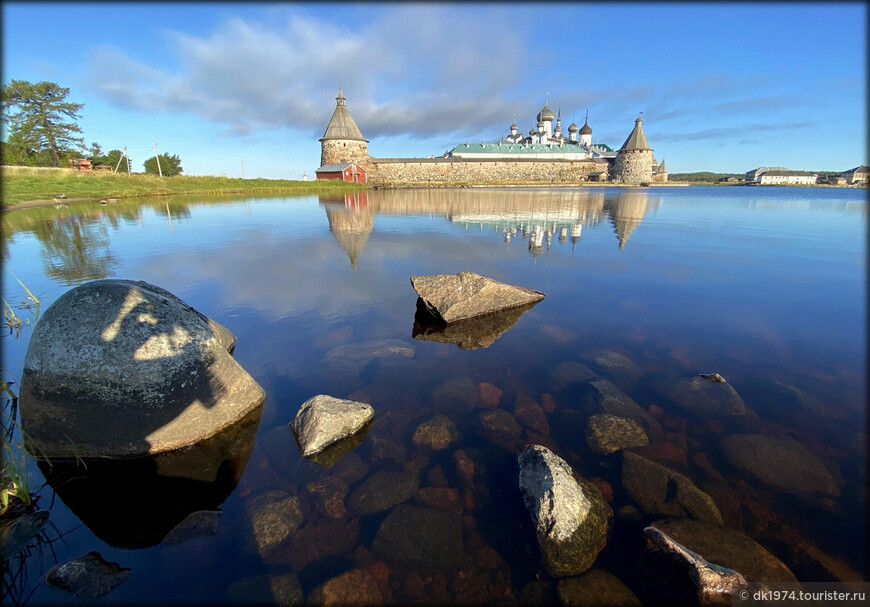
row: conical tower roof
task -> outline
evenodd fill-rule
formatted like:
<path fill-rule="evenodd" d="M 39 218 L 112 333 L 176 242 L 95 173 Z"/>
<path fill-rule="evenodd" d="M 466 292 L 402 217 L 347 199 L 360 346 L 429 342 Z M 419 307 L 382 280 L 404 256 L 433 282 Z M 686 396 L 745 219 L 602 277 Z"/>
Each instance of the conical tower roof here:
<path fill-rule="evenodd" d="M 642 120 L 639 116 L 635 122 L 635 126 L 631 133 L 622 146 L 619 151 L 642 150 L 652 150 L 646 138 L 642 129 Z"/>
<path fill-rule="evenodd" d="M 336 107 L 324 134 L 320 141 L 333 140 L 355 140 L 368 142 L 362 135 L 357 125 L 348 110 L 345 104 L 346 100 L 339 87 L 338 95 L 336 98 Z"/>
<path fill-rule="evenodd" d="M 663 158 L 658 168 L 658 173 L 666 173 L 667 171 L 664 158 Z"/>

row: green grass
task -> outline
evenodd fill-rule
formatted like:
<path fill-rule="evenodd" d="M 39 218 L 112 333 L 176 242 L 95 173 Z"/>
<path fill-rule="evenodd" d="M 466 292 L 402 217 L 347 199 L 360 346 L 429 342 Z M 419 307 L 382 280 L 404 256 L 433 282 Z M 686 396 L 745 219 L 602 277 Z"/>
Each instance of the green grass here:
<path fill-rule="evenodd" d="M 7 208 L 23 202 L 38 200 L 52 200 L 58 193 L 63 193 L 67 200 L 78 198 L 119 198 L 192 193 L 201 194 L 253 193 L 257 194 L 312 193 L 324 191 L 352 191 L 362 189 L 366 186 L 333 181 L 306 181 L 259 179 L 245 179 L 209 176 L 186 176 L 162 177 L 146 174 L 140 174 L 55 171 L 29 171 L 15 167 L 3 167 L 0 177 L 2 177 L 2 205 Z"/>

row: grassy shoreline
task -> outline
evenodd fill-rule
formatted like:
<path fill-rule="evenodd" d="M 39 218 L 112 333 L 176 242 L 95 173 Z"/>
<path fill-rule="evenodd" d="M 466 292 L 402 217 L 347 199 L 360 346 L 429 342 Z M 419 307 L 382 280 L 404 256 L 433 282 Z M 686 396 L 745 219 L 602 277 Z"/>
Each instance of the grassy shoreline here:
<path fill-rule="evenodd" d="M 348 192 L 360 190 L 366 186 L 334 181 L 312 181 L 232 178 L 208 176 L 178 176 L 161 178 L 155 175 L 137 174 L 129 175 L 125 174 L 55 171 L 30 171 L 16 167 L 3 167 L 0 173 L 2 180 L 2 193 L 0 201 L 4 210 L 42 206 L 56 203 L 55 196 L 62 193 L 66 203 L 91 201 L 111 198 L 122 199 L 146 196 L 159 196 L 181 194 L 275 194 L 331 192 Z"/>

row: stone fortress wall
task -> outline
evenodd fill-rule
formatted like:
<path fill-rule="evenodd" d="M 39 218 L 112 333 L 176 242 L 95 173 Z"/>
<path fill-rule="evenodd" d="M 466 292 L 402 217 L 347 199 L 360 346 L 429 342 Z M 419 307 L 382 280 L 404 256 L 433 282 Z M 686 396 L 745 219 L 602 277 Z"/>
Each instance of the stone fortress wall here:
<path fill-rule="evenodd" d="M 466 160 L 453 158 L 423 159 L 385 159 L 371 158 L 363 166 L 369 171 L 368 180 L 375 183 L 432 183 L 453 181 L 494 182 L 584 182 L 590 180 L 590 173 L 604 173 L 600 181 L 606 180 L 608 169 L 607 162 L 554 160 L 547 161 L 531 160 Z"/>
<path fill-rule="evenodd" d="M 574 184 L 592 181 L 612 182 L 633 185 L 667 182 L 667 173 L 658 169 L 653 154 L 641 127 L 640 116 L 635 122 L 635 127 L 624 144 L 613 157 L 559 158 L 466 158 L 452 155 L 435 158 L 374 158 L 370 156 L 367 143 L 346 107 L 344 96 L 339 88 L 335 110 L 321 142 L 321 166 L 332 164 L 355 163 L 365 170 L 367 182 L 373 184 L 425 184 L 455 182 L 466 182 L 499 184 L 520 183 L 561 183 Z M 549 128 L 543 127 L 553 121 L 552 111 L 547 117 L 542 115 L 549 110 L 546 106 L 539 115 L 540 138 L 549 137 Z M 550 138 L 551 146 L 558 140 Z M 565 140 L 559 139 L 560 148 Z"/>

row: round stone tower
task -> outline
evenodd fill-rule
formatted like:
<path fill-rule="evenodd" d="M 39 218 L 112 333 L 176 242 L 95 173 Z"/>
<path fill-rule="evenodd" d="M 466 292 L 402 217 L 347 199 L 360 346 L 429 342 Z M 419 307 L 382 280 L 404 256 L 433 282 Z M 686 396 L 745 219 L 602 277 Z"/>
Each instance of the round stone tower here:
<path fill-rule="evenodd" d="M 651 183 L 652 175 L 654 161 L 653 152 L 642 130 L 642 120 L 639 116 L 635 122 L 635 127 L 623 145 L 618 151 L 611 170 L 611 181 L 632 184 Z"/>
<path fill-rule="evenodd" d="M 320 140 L 321 144 L 321 166 L 331 164 L 347 163 L 351 162 L 359 164 L 368 170 L 370 163 L 370 158 L 367 146 L 368 141 L 364 138 L 346 106 L 346 100 L 339 87 L 335 110 L 323 136 Z"/>

